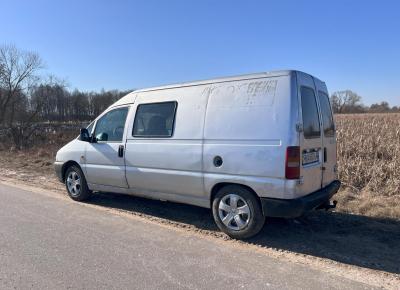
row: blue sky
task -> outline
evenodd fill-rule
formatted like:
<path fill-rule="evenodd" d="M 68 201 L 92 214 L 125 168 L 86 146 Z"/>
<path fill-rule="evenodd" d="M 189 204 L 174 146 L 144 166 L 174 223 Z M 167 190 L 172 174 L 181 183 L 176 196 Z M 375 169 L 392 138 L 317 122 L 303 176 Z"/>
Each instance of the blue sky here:
<path fill-rule="evenodd" d="M 38 52 L 46 63 L 46 73 L 65 79 L 71 88 L 86 90 L 142 88 L 162 84 L 281 69 L 297 69 L 313 74 L 326 82 L 330 91 L 351 89 L 361 95 L 366 104 L 387 100 L 392 105 L 400 105 L 400 1 L 277 1 L 173 1 L 99 1 L 40 1 L 0 1 L 0 44 L 14 44 L 19 48 Z"/>

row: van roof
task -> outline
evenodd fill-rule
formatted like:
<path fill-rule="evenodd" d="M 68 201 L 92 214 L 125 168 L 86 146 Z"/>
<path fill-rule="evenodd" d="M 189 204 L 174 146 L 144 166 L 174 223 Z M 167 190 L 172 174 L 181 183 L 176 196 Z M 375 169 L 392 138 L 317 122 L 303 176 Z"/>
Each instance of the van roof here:
<path fill-rule="evenodd" d="M 295 72 L 306 73 L 296 70 L 280 70 L 276 71 L 264 72 L 257 73 L 240 75 L 227 77 L 223 77 L 204 80 L 185 82 L 180 83 L 172 84 L 141 89 L 136 90 L 123 97 L 115 103 L 109 107 L 113 107 L 123 105 L 130 103 L 133 103 L 134 99 L 134 95 L 137 93 L 168 89 L 185 87 L 202 85 L 207 84 L 219 83 L 226 82 L 244 80 L 256 79 L 268 77 L 286 76 L 291 74 Z"/>
<path fill-rule="evenodd" d="M 185 82 L 165 85 L 136 90 L 134 91 L 135 93 L 151 91 L 158 90 L 174 88 L 199 85 L 215 83 L 234 81 L 259 78 L 279 76 L 283 76 L 291 74 L 291 72 L 295 72 L 295 70 L 280 70 L 278 71 L 264 72 L 248 74 L 238 75 L 237 76 L 221 77 L 203 80 Z"/>

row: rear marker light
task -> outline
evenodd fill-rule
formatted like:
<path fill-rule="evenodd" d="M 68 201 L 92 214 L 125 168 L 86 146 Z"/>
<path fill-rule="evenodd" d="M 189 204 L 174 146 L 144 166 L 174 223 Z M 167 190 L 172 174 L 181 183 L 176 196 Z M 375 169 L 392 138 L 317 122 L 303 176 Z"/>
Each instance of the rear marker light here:
<path fill-rule="evenodd" d="M 298 146 L 288 146 L 286 150 L 285 172 L 285 175 L 286 179 L 299 179 L 300 177 L 300 147 Z"/>

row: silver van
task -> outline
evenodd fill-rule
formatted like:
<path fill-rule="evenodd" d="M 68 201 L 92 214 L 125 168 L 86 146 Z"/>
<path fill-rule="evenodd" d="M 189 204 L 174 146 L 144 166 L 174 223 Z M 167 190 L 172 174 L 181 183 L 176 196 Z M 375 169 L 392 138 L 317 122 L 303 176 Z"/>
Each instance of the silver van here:
<path fill-rule="evenodd" d="M 330 200 L 340 187 L 337 175 L 335 125 L 325 83 L 306 73 L 291 70 L 255 74 L 178 84 L 133 91 L 112 105 L 85 129 L 81 129 L 81 135 L 60 149 L 56 155 L 55 168 L 57 176 L 65 184 L 69 195 L 73 200 L 81 201 L 90 197 L 93 191 L 122 193 L 149 198 L 190 204 L 212 209 L 214 219 L 219 228 L 233 238 L 248 238 L 258 233 L 263 226 L 266 216 L 281 217 L 298 217 L 311 209 L 335 207 Z"/>

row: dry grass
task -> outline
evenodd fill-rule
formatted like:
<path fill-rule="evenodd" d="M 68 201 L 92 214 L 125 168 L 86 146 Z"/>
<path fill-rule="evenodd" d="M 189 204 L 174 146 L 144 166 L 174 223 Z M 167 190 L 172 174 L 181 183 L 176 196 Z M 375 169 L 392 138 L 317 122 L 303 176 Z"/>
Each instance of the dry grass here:
<path fill-rule="evenodd" d="M 339 177 L 345 187 L 338 195 L 340 203 L 339 210 L 372 216 L 400 218 L 400 114 L 360 114 L 356 115 L 336 115 L 338 146 Z"/>

